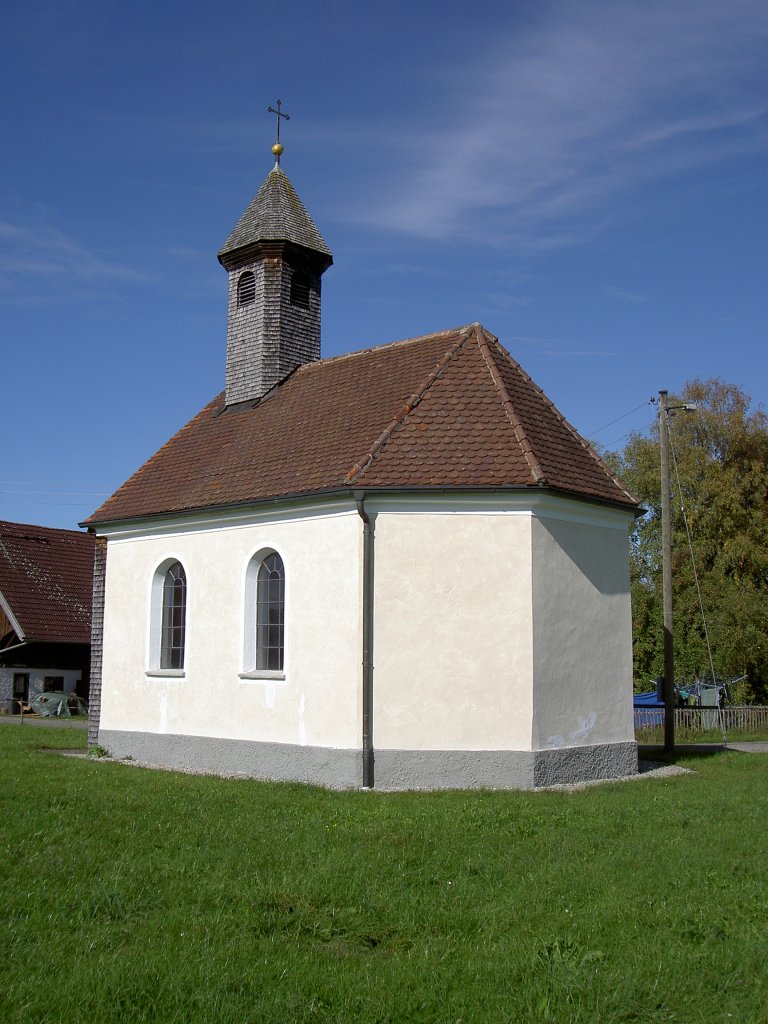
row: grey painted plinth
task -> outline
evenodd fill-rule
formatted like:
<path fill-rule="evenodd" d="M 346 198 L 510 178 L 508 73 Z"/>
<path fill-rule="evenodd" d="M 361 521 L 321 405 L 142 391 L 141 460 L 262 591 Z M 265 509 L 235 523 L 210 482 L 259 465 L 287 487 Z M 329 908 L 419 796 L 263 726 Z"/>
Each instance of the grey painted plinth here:
<path fill-rule="evenodd" d="M 130 757 L 137 761 L 174 769 L 224 776 L 239 776 L 274 781 L 294 781 L 337 789 L 356 788 L 362 784 L 362 752 L 358 751 L 209 737 L 109 730 L 101 729 L 98 742 L 117 758 Z"/>
<path fill-rule="evenodd" d="M 418 789 L 472 789 L 476 788 L 531 789 L 557 784 L 610 779 L 636 774 L 638 769 L 636 742 L 628 742 L 533 751 L 415 751 L 377 750 L 375 754 L 375 786 L 387 790 Z"/>
<path fill-rule="evenodd" d="M 375 788 L 383 791 L 490 788 L 533 789 L 550 785 L 617 778 L 637 773 L 637 745 L 632 742 L 530 751 L 441 751 L 375 750 Z M 337 789 L 362 787 L 362 751 L 207 737 L 101 730 L 98 741 L 116 758 L 126 758 L 170 768 L 224 776 L 238 776 L 275 781 L 294 781 Z"/>

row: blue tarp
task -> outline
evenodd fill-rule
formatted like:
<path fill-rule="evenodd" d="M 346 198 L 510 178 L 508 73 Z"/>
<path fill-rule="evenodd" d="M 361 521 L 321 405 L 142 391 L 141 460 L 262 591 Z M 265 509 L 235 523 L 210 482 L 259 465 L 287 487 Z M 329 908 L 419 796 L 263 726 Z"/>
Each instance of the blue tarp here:
<path fill-rule="evenodd" d="M 656 690 L 640 693 L 635 693 L 633 697 L 633 705 L 640 708 L 651 707 L 664 707 L 664 702 L 658 698 Z"/>

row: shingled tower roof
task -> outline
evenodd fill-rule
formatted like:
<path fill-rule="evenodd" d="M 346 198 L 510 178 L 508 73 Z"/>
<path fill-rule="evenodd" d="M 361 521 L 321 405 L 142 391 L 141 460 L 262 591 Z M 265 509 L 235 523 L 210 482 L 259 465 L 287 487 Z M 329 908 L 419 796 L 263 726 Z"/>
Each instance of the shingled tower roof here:
<path fill-rule="evenodd" d="M 477 324 L 302 365 L 265 400 L 228 407 L 220 394 L 177 434 L 85 522 L 95 524 L 161 514 L 173 514 L 297 497 L 349 492 L 353 487 L 374 490 L 545 490 L 633 510 L 638 504 L 497 340 Z"/>
<path fill-rule="evenodd" d="M 232 263 L 240 262 L 244 251 L 265 242 L 274 241 L 288 242 L 321 254 L 326 257 L 325 267 L 332 263 L 331 252 L 284 172 L 277 164 L 266 178 L 259 191 L 241 216 L 218 255 L 219 261 L 228 269 Z"/>

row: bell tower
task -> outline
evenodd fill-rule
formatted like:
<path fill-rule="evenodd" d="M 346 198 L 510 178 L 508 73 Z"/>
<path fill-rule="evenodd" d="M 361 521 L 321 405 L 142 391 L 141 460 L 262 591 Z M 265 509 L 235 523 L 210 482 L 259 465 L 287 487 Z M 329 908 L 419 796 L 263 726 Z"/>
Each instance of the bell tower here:
<path fill-rule="evenodd" d="M 228 312 L 226 378 L 226 405 L 260 400 L 298 366 L 320 358 L 321 276 L 333 261 L 331 253 L 280 165 L 283 147 L 279 140 L 280 119 L 289 117 L 281 111 L 269 108 L 277 117 L 277 141 L 271 149 L 277 161 L 256 195 L 242 215 L 217 257 L 228 273 Z"/>

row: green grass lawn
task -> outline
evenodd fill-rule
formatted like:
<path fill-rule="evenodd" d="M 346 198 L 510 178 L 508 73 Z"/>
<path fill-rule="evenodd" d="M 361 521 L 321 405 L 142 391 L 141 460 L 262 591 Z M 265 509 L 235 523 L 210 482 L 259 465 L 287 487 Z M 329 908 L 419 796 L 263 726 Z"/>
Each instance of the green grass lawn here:
<path fill-rule="evenodd" d="M 697 729 L 675 728 L 675 744 L 684 745 L 697 743 L 707 745 L 723 743 L 723 732 L 719 729 Z M 726 732 L 727 743 L 749 742 L 753 741 L 768 742 L 768 732 L 760 730 L 731 729 Z M 662 726 L 653 728 L 637 729 L 634 734 L 639 745 L 658 745 L 664 743 L 664 731 Z"/>
<path fill-rule="evenodd" d="M 721 745 L 723 741 L 723 732 L 718 729 L 705 730 L 677 728 L 675 732 L 675 744 L 694 744 L 698 743 L 706 745 L 716 744 Z M 732 743 L 754 741 L 768 742 L 768 734 L 762 731 L 730 730 L 726 734 L 727 742 Z M 639 745 L 656 745 L 664 743 L 664 731 L 662 727 L 635 730 L 635 737 Z"/>
<path fill-rule="evenodd" d="M 688 759 L 695 775 L 605 785 L 573 793 L 451 792 L 436 794 L 335 793 L 298 786 L 188 776 L 99 761 L 63 757 L 47 748 L 83 746 L 82 731 L 1 726 L 0 825 L 3 913 L 0 928 L 0 1021 L 36 1024 L 326 1022 L 666 1022 L 763 1022 L 768 1021 L 766 848 L 768 844 L 768 756 L 731 753 Z"/>

